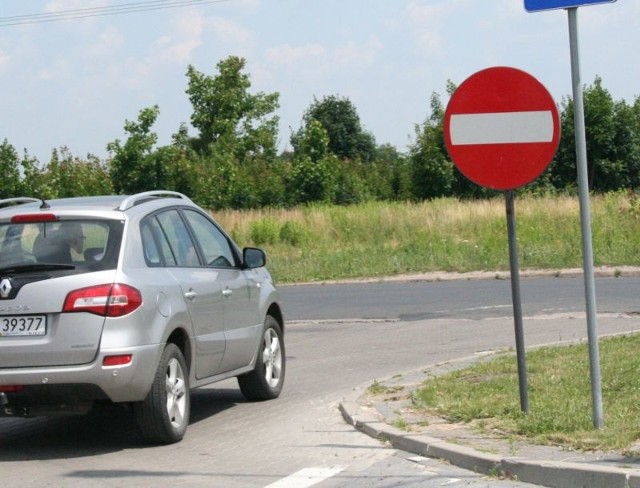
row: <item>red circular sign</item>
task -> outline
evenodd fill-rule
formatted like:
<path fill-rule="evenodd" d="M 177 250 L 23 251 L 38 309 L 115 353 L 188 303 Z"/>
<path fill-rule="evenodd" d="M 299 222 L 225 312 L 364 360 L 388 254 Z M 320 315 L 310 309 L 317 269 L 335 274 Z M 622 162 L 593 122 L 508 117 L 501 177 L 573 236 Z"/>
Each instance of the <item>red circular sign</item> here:
<path fill-rule="evenodd" d="M 446 147 L 454 163 L 465 176 L 479 185 L 497 190 L 507 190 L 514 189 L 532 182 L 544 171 L 554 157 L 560 139 L 560 126 L 558 110 L 553 99 L 545 87 L 534 77 L 523 71 L 508 67 L 493 67 L 478 72 L 466 79 L 453 94 L 445 112 L 444 131 Z"/>

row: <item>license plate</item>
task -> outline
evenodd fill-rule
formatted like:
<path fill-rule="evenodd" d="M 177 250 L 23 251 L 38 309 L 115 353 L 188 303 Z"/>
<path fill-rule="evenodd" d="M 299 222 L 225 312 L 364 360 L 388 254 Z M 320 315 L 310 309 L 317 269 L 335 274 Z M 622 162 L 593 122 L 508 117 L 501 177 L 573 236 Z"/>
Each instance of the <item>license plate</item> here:
<path fill-rule="evenodd" d="M 46 335 L 46 315 L 21 315 L 19 316 L 0 316 L 0 337 L 15 336 L 31 336 Z"/>

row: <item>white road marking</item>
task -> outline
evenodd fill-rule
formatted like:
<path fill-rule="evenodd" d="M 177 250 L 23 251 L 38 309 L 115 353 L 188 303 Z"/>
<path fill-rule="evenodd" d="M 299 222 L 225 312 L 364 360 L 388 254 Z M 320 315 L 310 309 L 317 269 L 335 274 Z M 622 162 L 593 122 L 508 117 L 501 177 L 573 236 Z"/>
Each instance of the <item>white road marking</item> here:
<path fill-rule="evenodd" d="M 320 467 L 310 468 L 306 468 L 296 472 L 289 476 L 273 483 L 264 488 L 308 488 L 329 478 L 344 470 L 344 467 L 336 466 L 337 467 L 325 468 Z"/>
<path fill-rule="evenodd" d="M 496 144 L 519 143 L 543 143 L 552 141 L 554 132 L 554 120 L 551 111 L 529 111 L 525 112 L 484 113 L 472 114 L 455 114 L 450 117 L 450 132 L 452 145 Z"/>

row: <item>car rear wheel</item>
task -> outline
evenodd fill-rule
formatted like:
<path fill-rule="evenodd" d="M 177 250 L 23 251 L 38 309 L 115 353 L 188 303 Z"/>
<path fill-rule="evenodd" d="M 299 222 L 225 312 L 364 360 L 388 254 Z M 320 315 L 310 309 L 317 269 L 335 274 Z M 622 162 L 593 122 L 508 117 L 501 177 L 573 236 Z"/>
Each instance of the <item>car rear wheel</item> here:
<path fill-rule="evenodd" d="M 254 370 L 237 378 L 243 396 L 248 400 L 266 400 L 278 397 L 282 389 L 285 375 L 286 364 L 285 349 L 282 331 L 278 322 L 272 316 L 267 316 L 265 320 L 265 328 Z"/>
<path fill-rule="evenodd" d="M 167 344 L 164 350 L 150 391 L 145 400 L 135 404 L 134 409 L 137 422 L 144 438 L 149 442 L 163 444 L 168 444 L 180 441 L 184 436 L 189 422 L 190 408 L 189 380 L 186 362 L 180 349 L 174 344 Z"/>

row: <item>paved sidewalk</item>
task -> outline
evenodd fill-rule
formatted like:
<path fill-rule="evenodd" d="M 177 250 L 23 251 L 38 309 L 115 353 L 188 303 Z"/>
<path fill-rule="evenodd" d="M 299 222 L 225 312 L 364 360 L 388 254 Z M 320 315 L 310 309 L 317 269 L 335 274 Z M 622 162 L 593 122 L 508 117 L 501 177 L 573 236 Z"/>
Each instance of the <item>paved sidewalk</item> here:
<path fill-rule="evenodd" d="M 385 388 L 386 393 L 374 395 L 368 392 L 369 384 L 356 389 L 350 397 L 343 399 L 339 406 L 344 419 L 357 429 L 370 436 L 384 440 L 396 448 L 420 455 L 442 459 L 460 467 L 488 475 L 506 477 L 529 483 L 551 487 L 565 487 L 640 488 L 640 458 L 629 457 L 619 453 L 583 453 L 558 447 L 534 445 L 519 439 L 507 439 L 499 435 L 481 434 L 463 424 L 453 424 L 437 417 L 429 417 L 426 423 L 423 415 L 419 417 L 412 411 L 409 399 L 412 391 L 427 377 L 450 371 L 490 356 L 480 355 L 475 357 L 426 367 L 419 370 L 376 382 Z M 409 426 L 402 430 L 393 425 L 398 417 Z"/>

